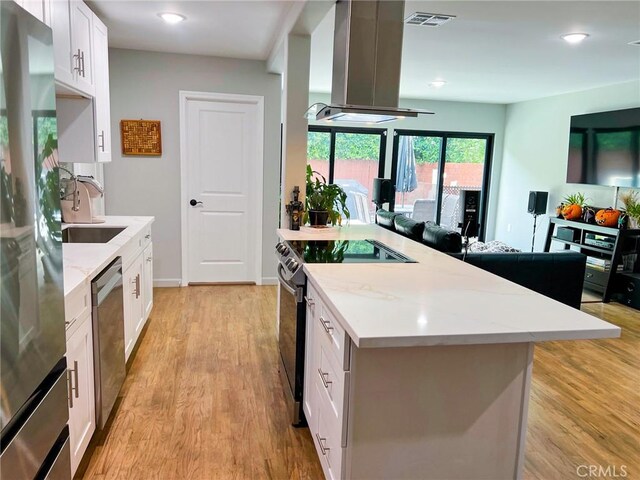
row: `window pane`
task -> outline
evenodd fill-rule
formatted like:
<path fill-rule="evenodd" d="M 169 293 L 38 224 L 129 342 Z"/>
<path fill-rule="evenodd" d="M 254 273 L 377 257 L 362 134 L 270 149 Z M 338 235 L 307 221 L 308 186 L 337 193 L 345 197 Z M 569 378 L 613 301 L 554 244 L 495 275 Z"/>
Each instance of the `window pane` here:
<path fill-rule="evenodd" d="M 333 182 L 341 186 L 347 194 L 347 205 L 350 211 L 352 222 L 372 223 L 374 219 L 375 208 L 371 195 L 374 178 L 378 177 L 381 135 L 377 134 L 345 133 L 336 133 L 335 148 L 334 178 Z"/>
<path fill-rule="evenodd" d="M 396 188 L 395 211 L 407 214 L 418 221 L 436 220 L 436 201 L 438 177 L 438 163 L 441 155 L 442 143 L 442 137 L 426 136 L 403 136 L 399 138 L 396 178 Z M 416 182 L 411 181 L 414 167 Z M 411 151 L 413 151 L 414 163 L 411 159 Z"/>
<path fill-rule="evenodd" d="M 448 138 L 446 146 L 444 176 L 440 225 L 451 230 L 462 231 L 458 226 L 463 217 L 462 190 L 482 190 L 484 166 L 487 143 L 486 139 L 464 138 Z"/>
<path fill-rule="evenodd" d="M 316 171 L 329 180 L 329 168 L 330 148 L 331 134 L 328 132 L 312 132 L 308 132 L 307 155 L 308 163 L 314 171 Z"/>

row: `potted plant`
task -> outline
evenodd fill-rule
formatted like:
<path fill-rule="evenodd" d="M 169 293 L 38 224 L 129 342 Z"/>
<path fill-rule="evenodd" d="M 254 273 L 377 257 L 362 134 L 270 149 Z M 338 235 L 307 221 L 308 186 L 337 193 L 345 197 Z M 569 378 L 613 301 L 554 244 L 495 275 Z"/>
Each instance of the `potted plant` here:
<path fill-rule="evenodd" d="M 636 229 L 640 227 L 640 199 L 637 191 L 630 191 L 621 195 L 620 194 L 620 199 L 623 204 L 625 208 L 625 212 L 628 218 L 628 225 L 630 229 Z"/>
<path fill-rule="evenodd" d="M 585 207 L 586 197 L 581 193 L 580 192 L 566 196 L 562 202 L 564 206 L 562 210 L 562 215 L 565 220 L 579 220 L 582 215 L 584 205 Z"/>
<path fill-rule="evenodd" d="M 305 223 L 308 220 L 312 227 L 325 227 L 329 222 L 333 225 L 341 225 L 342 219 L 342 215 L 349 220 L 350 213 L 346 205 L 347 195 L 339 185 L 326 183 L 326 178 L 319 173 L 312 170 L 311 166 L 307 164 L 306 177 Z"/>

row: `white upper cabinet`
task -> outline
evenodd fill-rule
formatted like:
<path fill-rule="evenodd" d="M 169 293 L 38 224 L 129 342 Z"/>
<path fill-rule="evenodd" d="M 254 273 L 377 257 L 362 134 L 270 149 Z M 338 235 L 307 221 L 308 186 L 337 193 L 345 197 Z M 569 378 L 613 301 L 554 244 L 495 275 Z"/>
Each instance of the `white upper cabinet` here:
<path fill-rule="evenodd" d="M 75 73 L 74 66 L 78 64 L 72 57 L 72 50 L 70 18 L 70 4 L 69 0 L 53 0 L 50 7 L 51 13 L 51 26 L 53 34 L 55 65 L 55 80 L 70 86 L 75 85 Z"/>
<path fill-rule="evenodd" d="M 94 13 L 81 1 L 70 1 L 71 12 L 70 16 L 71 22 L 72 58 L 77 59 L 78 68 L 76 70 L 76 85 L 79 90 L 91 96 L 95 96 L 95 92 L 92 55 L 93 57 L 93 25 Z"/>
<path fill-rule="evenodd" d="M 93 54 L 93 23 L 94 15 L 88 7 L 81 1 L 71 0 L 52 0 L 51 5 L 51 26 L 53 31 L 54 49 L 56 67 L 55 72 L 56 81 L 75 92 L 91 97 L 95 95 L 93 64 L 92 58 Z"/>
<path fill-rule="evenodd" d="M 110 105 L 109 82 L 108 45 L 108 31 L 106 26 L 95 16 L 93 22 L 93 59 L 95 91 L 95 108 L 96 142 L 97 154 L 96 158 L 98 162 L 107 162 L 111 161 L 111 128 Z"/>

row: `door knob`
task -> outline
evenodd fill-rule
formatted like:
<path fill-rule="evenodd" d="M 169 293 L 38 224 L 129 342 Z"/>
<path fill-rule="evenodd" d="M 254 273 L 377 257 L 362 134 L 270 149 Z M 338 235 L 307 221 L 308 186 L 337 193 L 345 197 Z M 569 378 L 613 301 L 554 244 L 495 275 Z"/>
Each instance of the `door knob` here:
<path fill-rule="evenodd" d="M 203 202 L 201 201 L 196 201 L 195 199 L 191 199 L 190 202 L 189 202 L 191 206 L 195 206 L 199 204 L 203 204 Z"/>

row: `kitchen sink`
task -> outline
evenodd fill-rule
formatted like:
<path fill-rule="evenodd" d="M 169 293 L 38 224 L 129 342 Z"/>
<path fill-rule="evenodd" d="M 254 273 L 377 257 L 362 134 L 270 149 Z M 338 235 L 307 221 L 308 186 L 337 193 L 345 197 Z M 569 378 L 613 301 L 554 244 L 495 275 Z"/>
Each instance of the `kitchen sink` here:
<path fill-rule="evenodd" d="M 62 243 L 107 243 L 126 228 L 125 227 L 68 227 L 62 231 Z"/>

